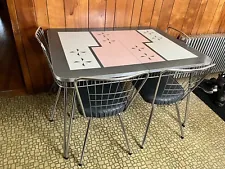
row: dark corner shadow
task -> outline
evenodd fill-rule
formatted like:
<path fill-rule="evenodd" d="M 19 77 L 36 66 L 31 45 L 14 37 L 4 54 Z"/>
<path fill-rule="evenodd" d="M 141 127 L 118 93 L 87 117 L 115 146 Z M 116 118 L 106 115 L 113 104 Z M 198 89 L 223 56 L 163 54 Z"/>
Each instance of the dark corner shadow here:
<path fill-rule="evenodd" d="M 220 107 L 213 103 L 213 101 L 215 97 L 215 95 L 211 95 L 204 93 L 201 89 L 197 88 L 192 92 L 198 97 L 210 108 L 222 119 L 223 119 L 224 122 L 225 120 L 225 106 L 221 107 Z"/>

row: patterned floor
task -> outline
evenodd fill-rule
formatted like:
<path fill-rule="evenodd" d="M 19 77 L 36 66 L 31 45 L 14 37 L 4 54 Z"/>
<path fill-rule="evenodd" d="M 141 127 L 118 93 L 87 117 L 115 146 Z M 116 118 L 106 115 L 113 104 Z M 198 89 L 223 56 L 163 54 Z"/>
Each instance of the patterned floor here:
<path fill-rule="evenodd" d="M 130 168 L 134 169 L 138 168 L 142 169 L 147 168 L 183 168 L 225 169 L 225 123 L 202 102 L 193 93 L 191 101 L 191 111 L 187 127 L 185 129 L 185 137 L 182 141 L 179 136 L 179 127 L 175 119 L 176 117 L 175 107 L 158 107 L 153 117 L 153 121 L 148 135 L 144 150 L 137 147 L 142 138 L 147 118 L 149 114 L 150 106 L 139 97 L 124 115 L 123 118 L 127 130 L 133 153 L 130 157 L 126 152 L 125 141 L 119 124 L 119 120 L 115 118 L 111 118 L 104 120 L 95 119 L 92 124 L 85 154 L 83 167 L 79 167 L 77 164 L 80 154 L 86 127 L 88 121 L 76 113 L 76 120 L 74 121 L 70 153 L 70 158 L 67 160 L 63 159 L 62 154 L 63 124 L 61 112 L 63 111 L 62 98 L 58 107 L 56 120 L 51 123 L 47 119 L 50 109 L 55 99 L 54 95 L 42 94 L 34 96 L 26 96 L 10 98 L 0 98 L 0 168 L 16 168 L 21 169 L 32 168 L 91 168 L 96 169 L 113 168 L 111 169 L 122 168 L 126 169 Z M 184 111 L 184 103 L 179 107 Z"/>

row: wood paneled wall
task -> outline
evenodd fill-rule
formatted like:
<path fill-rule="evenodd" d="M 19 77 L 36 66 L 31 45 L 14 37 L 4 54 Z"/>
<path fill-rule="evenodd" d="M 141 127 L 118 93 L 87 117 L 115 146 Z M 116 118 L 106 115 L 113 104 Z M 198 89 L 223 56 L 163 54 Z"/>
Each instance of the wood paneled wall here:
<path fill-rule="evenodd" d="M 34 37 L 34 33 L 37 27 L 41 26 L 46 29 L 51 28 L 82 28 L 117 27 L 140 27 L 145 26 L 150 27 L 157 27 L 162 30 L 164 30 L 169 26 L 171 26 L 181 30 L 188 34 L 201 34 L 225 32 L 225 0 L 7 0 L 9 10 L 18 51 L 25 80 L 28 91 L 38 92 L 51 84 L 52 80 L 46 61 Z"/>

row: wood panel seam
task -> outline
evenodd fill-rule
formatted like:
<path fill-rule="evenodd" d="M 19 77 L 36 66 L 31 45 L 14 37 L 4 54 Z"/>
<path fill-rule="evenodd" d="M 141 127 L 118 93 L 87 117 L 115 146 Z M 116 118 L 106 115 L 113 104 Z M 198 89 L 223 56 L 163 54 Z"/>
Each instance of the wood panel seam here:
<path fill-rule="evenodd" d="M 28 62 L 27 61 L 25 49 L 22 39 L 20 28 L 20 26 L 18 22 L 19 22 L 18 17 L 18 12 L 16 7 L 15 0 L 12 0 L 15 6 L 15 10 L 16 16 L 17 24 L 19 35 L 19 39 L 20 39 L 23 52 L 25 64 L 26 64 L 28 73 L 27 76 L 29 77 L 29 81 L 31 86 L 29 87 L 31 87 L 30 92 L 34 93 L 33 92 L 33 88 L 34 90 L 33 85 L 30 75 L 30 71 L 28 67 Z M 27 84 L 26 86 L 28 87 Z M 29 88 L 28 89 L 29 91 Z"/>
<path fill-rule="evenodd" d="M 225 16 L 223 19 L 222 16 L 223 13 L 221 11 L 221 14 L 220 18 L 222 18 L 220 22 L 220 25 L 218 30 L 220 30 L 222 24 L 225 19 Z M 222 11 L 225 10 L 225 2 L 224 2 L 223 6 L 222 10 L 223 9 Z"/>
<path fill-rule="evenodd" d="M 151 27 L 152 18 L 153 16 L 156 3 L 156 0 L 154 0 L 154 5 L 151 16 L 149 24 L 149 27 Z"/>
<path fill-rule="evenodd" d="M 207 0 L 205 8 L 203 14 L 204 14 L 209 1 L 210 0 Z M 201 25 L 203 18 L 203 16 L 202 16 L 200 24 Z M 197 30 L 197 34 L 199 31 L 200 25 Z"/>

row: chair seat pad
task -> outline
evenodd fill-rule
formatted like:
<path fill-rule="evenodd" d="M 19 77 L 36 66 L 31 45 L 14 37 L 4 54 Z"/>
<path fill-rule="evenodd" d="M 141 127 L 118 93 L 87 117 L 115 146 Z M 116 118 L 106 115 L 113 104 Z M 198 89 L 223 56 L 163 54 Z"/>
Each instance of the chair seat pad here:
<path fill-rule="evenodd" d="M 162 77 L 160 83 L 156 98 L 154 104 L 160 105 L 171 104 L 175 103 L 183 98 L 184 94 L 184 90 L 182 86 L 173 78 L 170 76 L 164 76 L 166 77 Z M 139 93 L 146 102 L 151 103 L 153 102 L 154 94 L 155 94 L 156 86 L 158 82 L 158 78 L 149 78 L 146 82 L 142 88 Z M 164 91 L 165 85 L 167 85 L 166 88 L 166 89 L 170 89 L 170 91 Z M 171 90 L 174 89 L 176 90 Z M 139 85 L 138 83 L 137 85 Z"/>
<path fill-rule="evenodd" d="M 127 100 L 125 94 L 122 89 L 122 84 L 117 83 L 113 83 L 110 88 L 110 84 L 105 84 L 103 88 L 101 85 L 100 85 L 86 87 L 81 87 L 80 86 L 79 91 L 84 109 L 86 117 L 97 117 L 95 118 L 107 117 L 115 115 L 120 113 L 124 111 L 126 107 Z M 83 115 L 81 107 L 79 103 L 77 103 L 78 110 L 81 115 Z M 113 94 L 116 92 L 118 94 Z M 109 93 L 110 90 L 110 95 Z"/>

